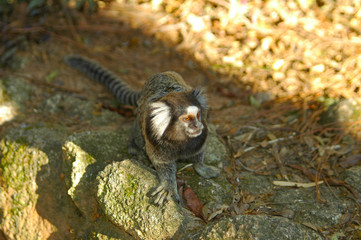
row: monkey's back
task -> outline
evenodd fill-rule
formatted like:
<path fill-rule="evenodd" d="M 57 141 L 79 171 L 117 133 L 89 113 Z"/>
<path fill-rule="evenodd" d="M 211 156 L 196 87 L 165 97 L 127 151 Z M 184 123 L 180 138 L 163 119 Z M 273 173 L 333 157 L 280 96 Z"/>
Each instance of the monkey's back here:
<path fill-rule="evenodd" d="M 171 92 L 190 91 L 191 87 L 187 85 L 183 79 L 178 73 L 171 71 L 164 72 L 154 75 L 147 80 L 143 88 L 141 97 L 140 98 L 138 104 L 139 107 L 144 106 L 161 98 Z"/>

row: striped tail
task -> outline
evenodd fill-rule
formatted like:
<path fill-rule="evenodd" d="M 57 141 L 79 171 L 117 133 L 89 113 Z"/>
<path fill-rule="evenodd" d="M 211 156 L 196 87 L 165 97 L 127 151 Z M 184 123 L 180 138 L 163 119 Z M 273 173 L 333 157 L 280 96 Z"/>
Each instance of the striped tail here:
<path fill-rule="evenodd" d="M 97 63 L 83 57 L 75 55 L 65 57 L 65 62 L 70 66 L 79 70 L 84 73 L 90 78 L 106 86 L 109 91 L 119 100 L 121 104 L 128 105 L 137 106 L 137 101 L 141 95 L 141 91 L 135 91 L 131 89 L 121 80 L 117 77 L 110 71 L 104 68 Z"/>

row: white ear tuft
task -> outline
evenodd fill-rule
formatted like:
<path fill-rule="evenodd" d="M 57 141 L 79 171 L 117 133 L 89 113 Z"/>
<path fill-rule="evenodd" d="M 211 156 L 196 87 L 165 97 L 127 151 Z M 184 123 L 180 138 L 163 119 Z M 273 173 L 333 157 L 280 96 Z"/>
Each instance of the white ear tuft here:
<path fill-rule="evenodd" d="M 170 108 L 169 106 L 162 102 L 155 102 L 151 104 L 152 111 L 151 109 L 151 125 L 153 132 L 158 140 L 159 139 L 160 139 L 165 131 L 169 124 L 171 119 Z"/>

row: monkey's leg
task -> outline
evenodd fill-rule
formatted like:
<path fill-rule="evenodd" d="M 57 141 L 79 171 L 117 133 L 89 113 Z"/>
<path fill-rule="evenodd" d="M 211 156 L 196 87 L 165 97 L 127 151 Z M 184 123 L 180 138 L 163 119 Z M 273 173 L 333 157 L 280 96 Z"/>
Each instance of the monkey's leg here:
<path fill-rule="evenodd" d="M 204 162 L 204 151 L 203 151 L 198 154 L 194 156 L 193 155 L 190 159 L 193 163 L 194 168 L 197 173 L 201 176 L 205 178 L 211 178 L 219 176 L 221 171 L 219 168 L 212 166 L 206 165 Z"/>
<path fill-rule="evenodd" d="M 176 180 L 176 159 L 172 159 L 172 157 L 167 155 L 162 149 L 155 150 L 153 146 L 149 143 L 145 146 L 148 157 L 152 163 L 156 170 L 160 181 L 160 183 L 157 187 L 151 194 L 151 196 L 155 197 L 154 203 L 158 205 L 162 205 L 165 201 L 170 199 L 173 195 L 177 202 L 180 202 L 180 198 L 178 194 Z"/>
<path fill-rule="evenodd" d="M 162 205 L 166 200 L 170 200 L 170 199 L 173 195 L 175 199 L 178 203 L 180 200 L 180 198 L 178 194 L 176 180 L 176 165 L 175 161 L 173 161 L 169 163 L 157 163 L 155 164 L 152 160 L 154 167 L 155 167 L 159 177 L 160 183 L 156 189 L 157 190 L 153 191 L 151 195 L 155 198 L 154 203 L 160 205 Z"/>

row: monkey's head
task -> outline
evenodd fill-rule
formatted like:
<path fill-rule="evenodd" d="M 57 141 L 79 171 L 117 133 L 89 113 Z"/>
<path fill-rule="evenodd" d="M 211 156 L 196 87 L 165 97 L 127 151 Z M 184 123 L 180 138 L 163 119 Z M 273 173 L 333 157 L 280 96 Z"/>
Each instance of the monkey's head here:
<path fill-rule="evenodd" d="M 157 140 L 166 139 L 176 141 L 182 141 L 195 138 L 201 135 L 206 130 L 206 123 L 205 121 L 207 109 L 206 99 L 200 90 L 192 90 L 194 91 L 172 92 L 163 97 L 157 101 L 150 104 L 150 122 L 153 135 Z"/>

